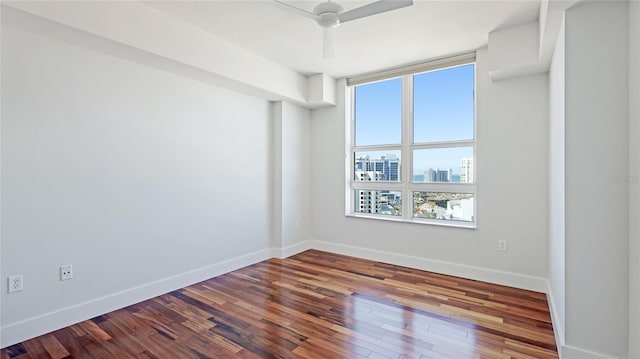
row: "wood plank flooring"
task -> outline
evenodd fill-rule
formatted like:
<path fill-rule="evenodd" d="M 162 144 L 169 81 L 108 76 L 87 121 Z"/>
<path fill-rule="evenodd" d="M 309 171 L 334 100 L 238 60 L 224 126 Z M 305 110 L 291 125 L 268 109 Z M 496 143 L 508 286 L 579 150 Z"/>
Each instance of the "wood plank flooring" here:
<path fill-rule="evenodd" d="M 313 250 L 309 250 L 286 259 L 272 259 L 124 308 L 1 350 L 0 358 L 322 358 L 539 358 L 558 358 L 545 294 L 495 285 Z"/>

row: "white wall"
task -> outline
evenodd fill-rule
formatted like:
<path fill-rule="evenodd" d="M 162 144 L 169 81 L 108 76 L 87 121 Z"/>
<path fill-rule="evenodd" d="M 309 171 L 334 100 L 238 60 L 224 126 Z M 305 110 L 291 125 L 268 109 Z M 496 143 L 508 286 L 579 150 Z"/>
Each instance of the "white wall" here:
<path fill-rule="evenodd" d="M 629 122 L 629 156 L 630 175 L 629 181 L 629 293 L 629 358 L 640 358 L 640 220 L 640 170 L 640 72 L 638 68 L 640 61 L 640 1 L 630 1 L 629 6 Z"/>
<path fill-rule="evenodd" d="M 550 111 L 549 116 L 549 213 L 549 274 L 550 289 L 549 294 L 550 306 L 554 315 L 554 328 L 557 332 L 555 337 L 564 340 L 565 315 L 565 127 L 565 64 L 564 51 L 565 47 L 564 24 L 558 36 L 549 72 L 549 107 Z"/>
<path fill-rule="evenodd" d="M 628 241 L 629 237 L 628 216 L 628 137 L 628 2 L 602 2 L 581 3 L 566 11 L 565 86 L 566 90 L 565 117 L 566 242 L 566 295 L 565 330 L 566 344 L 571 347 L 620 358 L 627 356 L 628 288 Z M 579 352 L 575 357 L 584 358 Z"/>
<path fill-rule="evenodd" d="M 275 229 L 274 236 L 274 246 L 283 248 L 283 255 L 286 256 L 292 248 L 295 248 L 311 238 L 311 190 L 310 186 L 311 170 L 310 156 L 311 146 L 311 111 L 287 102 L 275 102 L 274 107 L 274 114 L 273 118 L 274 128 L 274 152 L 273 163 L 274 179 L 273 200 L 274 208 L 273 212 Z"/>
<path fill-rule="evenodd" d="M 534 287 L 541 282 L 546 283 L 547 267 L 548 208 L 547 193 L 548 84 L 546 74 L 493 82 L 489 80 L 487 65 L 487 48 L 478 51 L 477 68 L 477 165 L 478 197 L 477 210 L 478 226 L 477 230 L 344 217 L 345 175 L 345 97 L 344 81 L 338 88 L 338 103 L 336 108 L 314 110 L 312 114 L 312 157 L 313 168 L 312 187 L 312 234 L 320 247 L 395 262 L 519 286 Z M 509 240 L 509 252 L 496 251 L 498 239 Z M 546 285 L 537 289 L 546 291 Z"/>
<path fill-rule="evenodd" d="M 1 320 L 3 346 L 25 334 L 34 335 L 109 309 L 118 303 L 100 304 L 133 288 L 137 294 L 124 300 L 127 305 L 162 290 L 170 290 L 213 275 L 218 270 L 269 257 L 269 159 L 269 102 L 229 91 L 10 27 L 2 23 L 2 278 L 15 274 L 24 274 L 24 291 L 8 295 L 3 279 Z M 63 282 L 59 281 L 59 265 L 74 264 L 74 279 Z M 84 306 L 89 309 L 75 317 L 69 313 Z M 236 258 L 250 258 L 245 261 L 233 262 Z"/>

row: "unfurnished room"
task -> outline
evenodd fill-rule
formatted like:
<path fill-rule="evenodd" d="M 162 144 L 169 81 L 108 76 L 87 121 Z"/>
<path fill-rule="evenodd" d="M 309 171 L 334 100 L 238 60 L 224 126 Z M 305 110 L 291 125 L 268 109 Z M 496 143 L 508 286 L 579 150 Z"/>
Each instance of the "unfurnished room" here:
<path fill-rule="evenodd" d="M 53 358 L 227 358 L 640 359 L 640 0 L 488 0 L 0 1 L 0 55 L 0 359 Z"/>

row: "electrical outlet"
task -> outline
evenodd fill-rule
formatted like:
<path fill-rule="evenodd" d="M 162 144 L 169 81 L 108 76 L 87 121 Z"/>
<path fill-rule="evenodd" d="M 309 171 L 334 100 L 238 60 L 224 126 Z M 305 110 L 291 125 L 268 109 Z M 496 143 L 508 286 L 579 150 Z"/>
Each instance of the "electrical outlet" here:
<path fill-rule="evenodd" d="M 23 275 L 19 274 L 21 275 L 10 276 L 8 279 L 8 292 L 11 293 L 21 291 L 23 290 Z"/>
<path fill-rule="evenodd" d="M 64 265 L 60 267 L 60 280 L 62 281 L 71 279 L 73 276 L 72 265 Z"/>
<path fill-rule="evenodd" d="M 507 251 L 507 241 L 505 240 L 498 240 L 498 251 Z"/>

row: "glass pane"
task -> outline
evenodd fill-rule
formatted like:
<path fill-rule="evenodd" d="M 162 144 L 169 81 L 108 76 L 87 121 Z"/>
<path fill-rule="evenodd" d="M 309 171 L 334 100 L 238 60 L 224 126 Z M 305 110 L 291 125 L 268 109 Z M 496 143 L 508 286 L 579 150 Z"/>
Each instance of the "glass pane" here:
<path fill-rule="evenodd" d="M 399 150 L 395 151 L 366 151 L 354 153 L 354 181 L 389 181 L 396 182 L 400 181 L 401 163 Z"/>
<path fill-rule="evenodd" d="M 459 140 L 469 140 L 474 138 L 474 65 L 466 65 L 448 69 L 430 72 L 414 76 L 414 143 Z"/>
<path fill-rule="evenodd" d="M 413 192 L 413 198 L 414 204 L 413 217 L 472 222 L 474 221 L 475 212 L 474 199 L 474 194 L 464 193 L 450 193 L 428 192 Z"/>
<path fill-rule="evenodd" d="M 413 182 L 442 182 L 465 183 L 474 183 L 473 147 L 453 147 L 451 148 L 427 149 L 413 151 Z"/>
<path fill-rule="evenodd" d="M 401 142 L 402 94 L 402 83 L 401 79 L 394 79 L 385 81 L 357 86 L 355 89 L 355 146 L 369 145 L 398 144 Z"/>
<path fill-rule="evenodd" d="M 354 193 L 355 196 L 354 207 L 356 213 L 371 213 L 387 215 L 400 216 L 402 215 L 402 207 L 401 192 L 397 191 L 373 190 L 355 190 Z"/>

